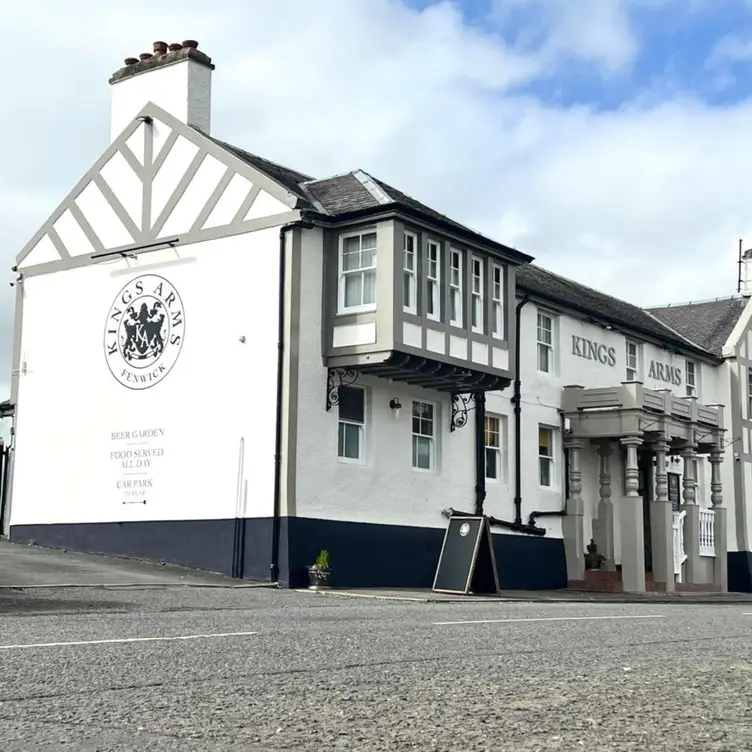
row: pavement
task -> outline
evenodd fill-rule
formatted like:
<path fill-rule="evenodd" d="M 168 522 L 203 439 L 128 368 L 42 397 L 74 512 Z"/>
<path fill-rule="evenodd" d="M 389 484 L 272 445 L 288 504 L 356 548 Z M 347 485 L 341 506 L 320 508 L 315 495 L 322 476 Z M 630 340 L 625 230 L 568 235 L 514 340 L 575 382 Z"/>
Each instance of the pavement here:
<path fill-rule="evenodd" d="M 195 587 L 202 586 L 230 587 L 251 586 L 258 583 L 241 582 L 225 576 L 176 566 L 132 559 L 47 548 L 0 539 L 0 588 L 65 587 L 95 587 L 111 585 L 130 586 L 138 585 L 169 586 L 183 585 Z"/>
<path fill-rule="evenodd" d="M 102 558 L 103 568 L 115 567 L 123 579 L 121 586 L 92 575 L 93 587 L 0 587 L 0 748 L 3 752 L 104 751 L 321 751 L 369 752 L 415 750 L 450 752 L 554 750 L 662 750 L 682 752 L 749 750 L 749 689 L 752 684 L 752 605 L 730 601 L 724 607 L 679 601 L 671 603 L 555 602 L 470 599 L 418 601 L 334 591 L 318 593 L 248 587 L 203 586 L 203 575 L 196 575 L 196 588 L 178 572 L 167 582 L 164 567 Z M 130 581 L 140 572 L 141 584 Z"/>

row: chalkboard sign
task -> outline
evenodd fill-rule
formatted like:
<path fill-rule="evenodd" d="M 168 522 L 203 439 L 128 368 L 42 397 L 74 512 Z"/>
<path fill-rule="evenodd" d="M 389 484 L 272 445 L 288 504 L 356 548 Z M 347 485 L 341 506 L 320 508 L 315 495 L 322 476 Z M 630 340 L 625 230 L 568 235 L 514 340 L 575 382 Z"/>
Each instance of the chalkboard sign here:
<path fill-rule="evenodd" d="M 674 512 L 678 512 L 680 509 L 681 500 L 680 495 L 680 474 L 676 473 L 667 473 L 668 485 L 668 497 Z"/>
<path fill-rule="evenodd" d="M 439 592 L 463 594 L 500 594 L 498 575 L 488 519 L 484 517 L 458 517 L 453 516 L 449 520 L 438 563 L 432 590 Z"/>

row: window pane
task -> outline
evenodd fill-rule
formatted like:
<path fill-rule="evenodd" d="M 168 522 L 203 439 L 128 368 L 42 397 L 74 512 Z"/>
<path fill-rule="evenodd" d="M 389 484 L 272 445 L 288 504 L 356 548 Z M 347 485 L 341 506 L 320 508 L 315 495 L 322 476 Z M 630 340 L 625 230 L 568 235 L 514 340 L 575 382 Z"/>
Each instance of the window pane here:
<path fill-rule="evenodd" d="M 361 427 L 357 425 L 340 422 L 339 427 L 338 455 L 343 458 L 352 459 L 356 460 L 360 458 L 360 447 Z"/>
<path fill-rule="evenodd" d="M 500 435 L 500 418 L 487 416 L 485 422 L 485 447 L 499 447 L 500 445 L 499 441 Z"/>
<path fill-rule="evenodd" d="M 496 449 L 486 448 L 486 477 L 492 479 L 499 479 L 499 453 Z"/>
<path fill-rule="evenodd" d="M 408 308 L 412 307 L 412 274 L 408 272 L 403 272 L 403 306 Z"/>
<path fill-rule="evenodd" d="M 349 307 L 361 305 L 363 289 L 363 276 L 358 273 L 353 274 L 349 274 L 345 276 L 345 306 Z"/>
<path fill-rule="evenodd" d="M 364 250 L 360 255 L 360 264 L 361 268 L 370 268 L 375 266 L 375 258 L 376 254 L 375 250 Z"/>
<path fill-rule="evenodd" d="M 552 456 L 552 438 L 550 429 L 543 428 L 539 428 L 539 455 L 546 456 Z"/>
<path fill-rule="evenodd" d="M 364 234 L 361 238 L 361 247 L 364 249 L 376 249 L 376 232 Z"/>
<path fill-rule="evenodd" d="M 545 458 L 539 458 L 540 480 L 540 486 L 551 486 L 551 464 L 549 459 Z"/>
<path fill-rule="evenodd" d="M 375 304 L 376 286 L 376 271 L 374 270 L 363 273 L 363 304 Z"/>
<path fill-rule="evenodd" d="M 431 469 L 431 448 L 432 440 L 428 438 L 420 436 L 413 436 L 413 466 L 420 469 Z"/>
<path fill-rule="evenodd" d="M 543 344 L 538 344 L 538 366 L 540 371 L 549 373 L 550 369 L 550 352 L 549 347 Z"/>
<path fill-rule="evenodd" d="M 431 280 L 428 280 L 427 291 L 427 299 L 426 303 L 427 307 L 427 313 L 430 315 L 436 315 L 435 303 L 435 299 L 437 287 L 435 282 Z"/>

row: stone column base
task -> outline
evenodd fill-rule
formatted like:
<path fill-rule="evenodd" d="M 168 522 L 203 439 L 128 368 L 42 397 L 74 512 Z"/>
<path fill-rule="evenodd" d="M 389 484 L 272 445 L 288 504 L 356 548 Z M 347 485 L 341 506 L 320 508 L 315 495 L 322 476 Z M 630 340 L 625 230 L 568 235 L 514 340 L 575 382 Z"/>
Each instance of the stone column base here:
<path fill-rule="evenodd" d="M 652 561 L 653 578 L 655 582 L 665 583 L 666 591 L 671 592 L 675 591 L 674 559 L 673 550 L 673 518 L 671 504 L 667 501 L 654 501 L 650 502 Z"/>
<path fill-rule="evenodd" d="M 623 496 L 620 500 L 620 528 L 621 550 L 622 584 L 624 592 L 632 592 L 641 593 L 646 591 L 645 578 L 645 555 L 643 509 L 643 498 L 639 496 Z"/>
<path fill-rule="evenodd" d="M 721 592 L 728 592 L 728 574 L 727 531 L 727 509 L 724 507 L 714 507 L 715 515 L 714 525 L 715 537 L 715 554 L 713 582 L 716 587 L 719 587 Z"/>
<path fill-rule="evenodd" d="M 568 580 L 584 580 L 585 564 L 585 551 L 583 521 L 582 515 L 567 514 L 562 519 L 562 524 Z"/>
<path fill-rule="evenodd" d="M 684 522 L 684 545 L 687 558 L 685 564 L 685 575 L 684 582 L 691 584 L 700 584 L 700 557 L 699 553 L 700 541 L 699 506 L 695 504 L 683 505 L 682 509 L 687 512 Z"/>

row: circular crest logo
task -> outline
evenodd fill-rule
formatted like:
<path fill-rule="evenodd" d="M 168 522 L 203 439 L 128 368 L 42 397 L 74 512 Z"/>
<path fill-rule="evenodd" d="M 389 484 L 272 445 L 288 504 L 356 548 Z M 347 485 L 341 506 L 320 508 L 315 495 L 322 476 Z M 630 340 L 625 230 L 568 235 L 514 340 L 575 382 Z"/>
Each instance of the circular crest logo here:
<path fill-rule="evenodd" d="M 117 381 L 127 388 L 141 390 L 154 386 L 165 378 L 176 362 L 183 346 L 185 322 L 182 300 L 173 285 L 162 276 L 147 274 L 135 278 L 120 290 L 108 313 L 104 336 L 105 353 L 109 369 Z"/>
<path fill-rule="evenodd" d="M 468 523 L 463 523 L 460 528 L 460 535 L 463 537 L 467 536 L 470 530 L 470 527 Z"/>

